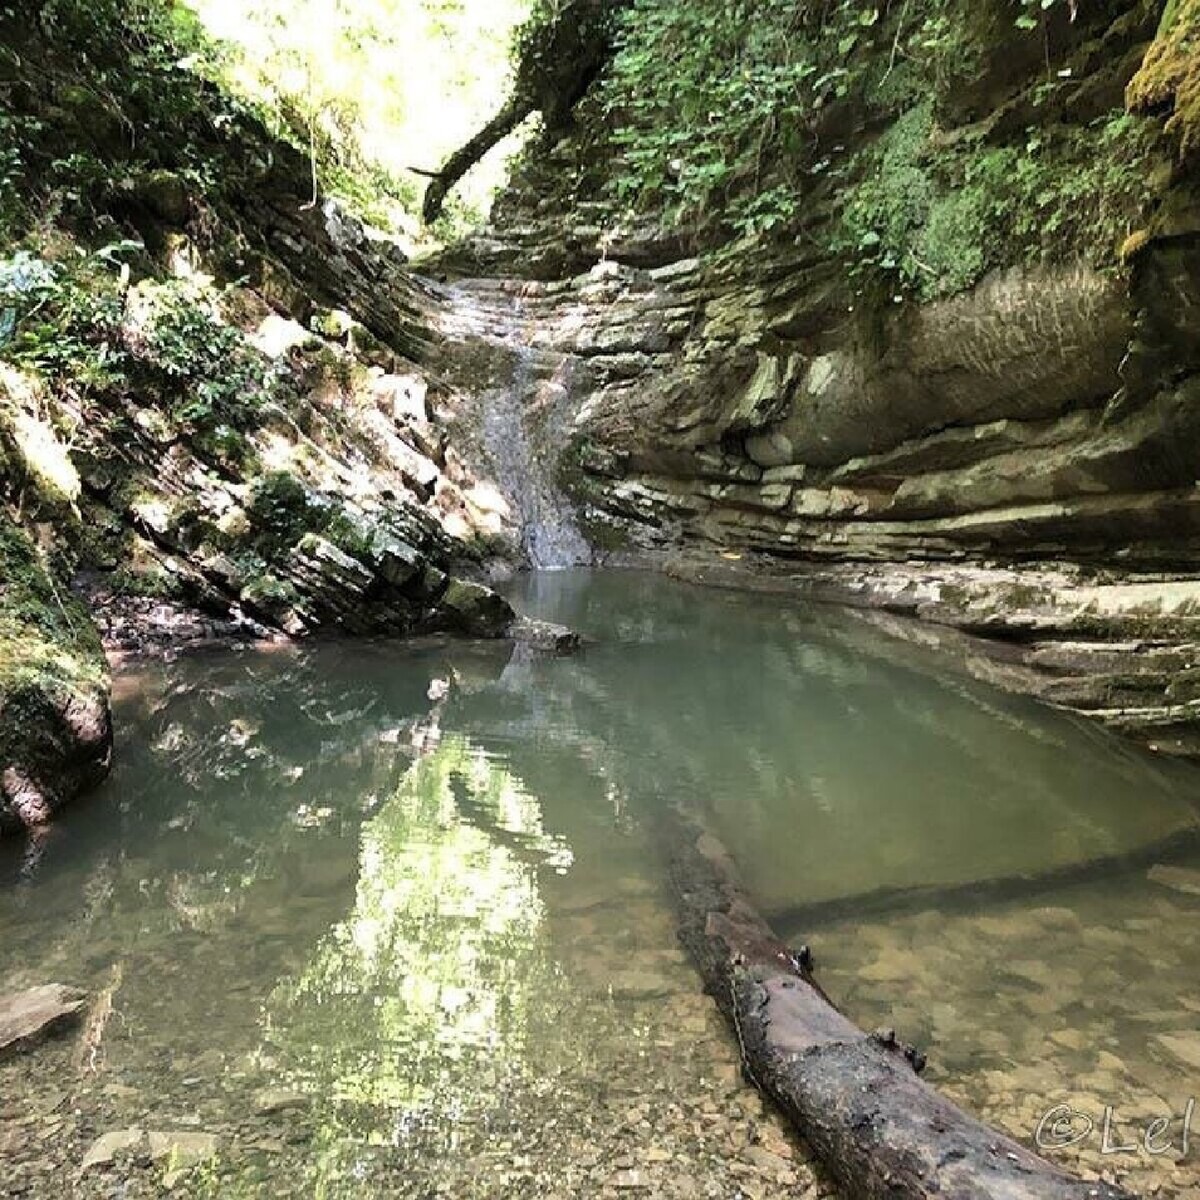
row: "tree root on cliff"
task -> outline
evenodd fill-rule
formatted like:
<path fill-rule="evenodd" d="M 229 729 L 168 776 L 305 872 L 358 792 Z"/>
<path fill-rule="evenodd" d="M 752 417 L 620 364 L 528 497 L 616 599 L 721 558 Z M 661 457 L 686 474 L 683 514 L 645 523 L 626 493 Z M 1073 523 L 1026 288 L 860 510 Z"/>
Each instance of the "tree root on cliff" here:
<path fill-rule="evenodd" d="M 795 954 L 778 939 L 743 891 L 728 851 L 689 814 L 675 808 L 664 818 L 672 881 L 679 908 L 680 938 L 691 954 L 709 990 L 736 1030 L 747 1076 L 783 1109 L 829 1172 L 850 1197 L 877 1200 L 1131 1200 L 1131 1194 L 1112 1185 L 1081 1180 L 967 1114 L 919 1078 L 920 1056 L 898 1043 L 891 1030 L 867 1035 L 840 1013 L 817 984 L 806 954 Z"/>

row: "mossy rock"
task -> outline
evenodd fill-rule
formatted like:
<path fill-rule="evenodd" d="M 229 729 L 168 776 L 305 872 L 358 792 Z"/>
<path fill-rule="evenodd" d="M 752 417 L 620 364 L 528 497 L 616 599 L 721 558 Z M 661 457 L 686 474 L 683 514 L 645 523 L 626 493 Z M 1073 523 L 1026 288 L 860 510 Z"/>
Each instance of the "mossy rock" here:
<path fill-rule="evenodd" d="M 108 768 L 112 743 L 108 668 L 98 632 L 81 603 L 52 574 L 32 540 L 5 516 L 0 514 L 0 576 L 5 581 L 0 597 L 0 834 L 48 822 L 62 805 L 104 778 Z"/>
<path fill-rule="evenodd" d="M 1158 35 L 1148 51 L 1141 67 L 1130 83 L 1125 96 L 1130 111 L 1148 113 L 1168 111 L 1167 130 L 1179 136 L 1181 152 L 1185 157 L 1194 156 L 1200 149 L 1200 0 L 1171 0 L 1165 11 Z"/>
<path fill-rule="evenodd" d="M 501 637 L 516 619 L 511 607 L 500 595 L 481 584 L 452 577 L 438 604 L 439 611 L 447 625 L 453 630 L 481 637 Z"/>

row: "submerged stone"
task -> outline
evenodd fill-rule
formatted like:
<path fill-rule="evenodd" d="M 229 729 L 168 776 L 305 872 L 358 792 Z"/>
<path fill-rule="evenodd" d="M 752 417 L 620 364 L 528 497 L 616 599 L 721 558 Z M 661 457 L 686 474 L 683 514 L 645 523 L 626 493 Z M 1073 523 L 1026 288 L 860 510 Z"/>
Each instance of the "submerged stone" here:
<path fill-rule="evenodd" d="M 1157 1042 L 1175 1058 L 1192 1070 L 1200 1070 L 1200 1031 L 1184 1031 L 1175 1033 L 1157 1035 Z"/>
<path fill-rule="evenodd" d="M 300 1109 L 308 1106 L 310 1098 L 304 1093 L 284 1088 L 269 1088 L 257 1094 L 255 1098 L 255 1111 L 261 1115 L 271 1115 L 286 1111 Z"/>
<path fill-rule="evenodd" d="M 27 1048 L 77 1018 L 86 1003 L 86 993 L 60 984 L 52 984 L 33 988 L 10 996 L 0 998 L 0 1058 Z"/>
<path fill-rule="evenodd" d="M 145 1154 L 154 1162 L 167 1161 L 176 1171 L 215 1156 L 220 1148 L 219 1139 L 214 1135 L 200 1132 L 178 1131 L 149 1131 L 137 1128 L 107 1132 L 95 1141 L 85 1155 L 80 1168 L 81 1172 L 109 1165 L 119 1156 L 125 1154 Z"/>

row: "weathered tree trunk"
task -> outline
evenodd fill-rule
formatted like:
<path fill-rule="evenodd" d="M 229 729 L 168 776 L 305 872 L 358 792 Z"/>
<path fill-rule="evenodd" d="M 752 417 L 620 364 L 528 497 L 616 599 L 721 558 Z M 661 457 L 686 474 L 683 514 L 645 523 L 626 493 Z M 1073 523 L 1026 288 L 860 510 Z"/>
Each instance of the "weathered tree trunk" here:
<path fill-rule="evenodd" d="M 512 133 L 536 108 L 532 95 L 514 94 L 498 114 L 471 139 L 451 155 L 432 179 L 426 190 L 423 206 L 423 216 L 426 223 L 432 223 L 440 215 L 446 196 L 466 173 L 505 137 Z"/>
<path fill-rule="evenodd" d="M 1130 1193 L 1106 1184 L 1083 1181 L 970 1116 L 920 1079 L 913 1062 L 920 1059 L 887 1032 L 867 1035 L 840 1013 L 817 985 L 803 952 L 798 956 L 778 940 L 741 889 L 733 863 L 723 846 L 684 812 L 665 817 L 672 854 L 671 873 L 680 908 L 680 936 L 738 1036 L 746 1072 L 756 1085 L 780 1105 L 833 1177 L 857 1200 L 1130 1200 Z"/>
<path fill-rule="evenodd" d="M 433 177 L 424 197 L 423 216 L 428 224 L 439 216 L 447 194 L 484 155 L 535 111 L 543 112 L 548 132 L 560 131 L 569 124 L 572 109 L 599 75 L 611 51 L 612 20 L 619 11 L 629 5 L 632 0 L 567 0 L 556 7 L 555 18 L 524 32 L 511 97 L 504 107 L 480 132 L 453 154 Z"/>

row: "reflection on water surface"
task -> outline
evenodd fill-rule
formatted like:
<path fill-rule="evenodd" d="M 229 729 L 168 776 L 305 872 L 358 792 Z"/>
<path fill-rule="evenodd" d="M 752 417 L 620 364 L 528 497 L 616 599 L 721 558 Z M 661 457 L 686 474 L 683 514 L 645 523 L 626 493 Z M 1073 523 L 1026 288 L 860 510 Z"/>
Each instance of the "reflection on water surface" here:
<path fill-rule="evenodd" d="M 0 987 L 57 979 L 110 993 L 112 1011 L 84 1062 L 69 1042 L 0 1066 L 0 1195 L 41 1194 L 105 1132 L 130 1128 L 204 1131 L 220 1138 L 222 1157 L 187 1176 L 188 1195 L 619 1195 L 634 1187 L 681 1198 L 823 1194 L 784 1133 L 740 1081 L 733 1047 L 676 946 L 653 833 L 656 807 L 679 800 L 698 806 L 732 846 L 751 887 L 769 910 L 918 882 L 952 883 L 1050 867 L 1140 847 L 1193 821 L 1194 773 L 1137 753 L 1073 721 L 942 673 L 939 665 L 832 615 L 760 597 L 703 592 L 651 576 L 571 572 L 522 580 L 519 602 L 537 614 L 576 625 L 595 640 L 578 658 L 556 659 L 501 645 L 340 645 L 199 657 L 127 671 L 119 686 L 120 761 L 111 783 L 35 846 L 0 850 Z M 1153 1032 L 1178 1035 L 1175 1004 L 1195 983 L 1194 942 L 1171 941 L 1153 918 L 1165 902 L 1194 919 L 1195 901 L 1137 877 L 1109 895 L 1052 897 L 1038 904 L 1110 933 L 1115 957 L 1136 941 L 1155 973 L 1153 988 L 1139 973 L 1052 1008 L 1057 984 L 1096 970 L 1094 940 L 1029 933 L 993 954 L 985 935 L 1006 912 L 918 914 L 815 930 L 810 940 L 852 1013 L 930 1040 L 934 1070 L 976 1104 L 1020 1088 L 1031 1104 L 1062 1089 L 1066 1070 L 1134 1093 L 1165 1090 L 1141 1068 L 1174 1041 L 1137 1050 L 1138 997 L 1172 1016 Z M 78 1195 L 158 1195 L 170 1164 L 117 1162 L 80 1177 Z M 1084 1070 L 1098 1037 L 1129 1069 Z M 431 681 L 449 681 L 450 696 L 430 709 Z M 1074 1049 L 1064 1058 L 1049 1035 L 1066 1029 Z M 1024 1107 L 1008 1105 L 1008 1123 L 1023 1136 Z"/>

